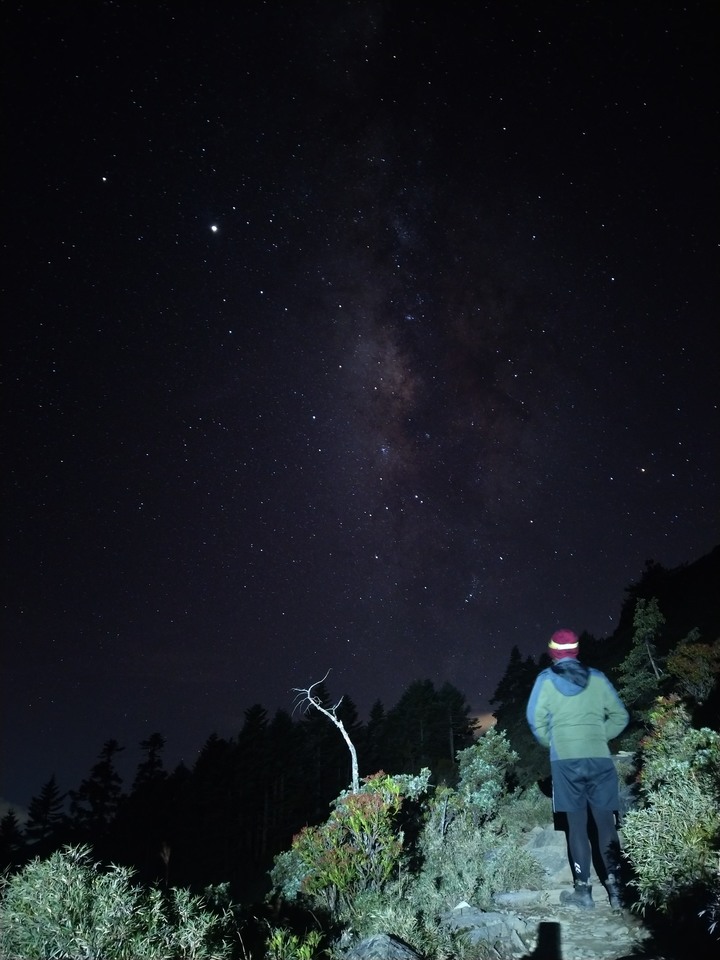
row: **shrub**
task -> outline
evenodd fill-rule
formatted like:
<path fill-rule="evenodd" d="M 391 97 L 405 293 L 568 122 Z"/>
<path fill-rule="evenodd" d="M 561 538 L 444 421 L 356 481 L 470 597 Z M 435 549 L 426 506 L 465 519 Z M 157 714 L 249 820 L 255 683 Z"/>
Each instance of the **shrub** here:
<path fill-rule="evenodd" d="M 89 847 L 77 846 L 56 851 L 46 860 L 36 859 L 15 875 L 3 879 L 0 906 L 0 955 L 7 960 L 44 960 L 49 957 L 78 960 L 220 960 L 231 955 L 225 935 L 231 922 L 228 910 L 221 917 L 206 910 L 203 900 L 182 889 L 173 889 L 168 896 L 157 889 L 146 890 L 133 884 L 133 870 L 114 865 L 105 870 L 92 860 Z"/>
<path fill-rule="evenodd" d="M 509 833 L 519 833 L 528 832 L 537 826 L 543 827 L 553 822 L 552 799 L 541 791 L 536 782 L 525 788 L 517 788 L 511 793 L 501 798 L 498 808 L 498 817 Z"/>
<path fill-rule="evenodd" d="M 311 931 L 303 936 L 297 935 L 279 926 L 271 930 L 265 948 L 265 954 L 266 960 L 317 960 L 321 955 L 320 949 L 321 935 L 318 931 Z"/>
<path fill-rule="evenodd" d="M 305 898 L 314 906 L 321 906 L 333 914 L 352 912 L 352 905 L 363 891 L 380 891 L 400 864 L 404 839 L 397 816 L 406 798 L 415 798 L 428 788 L 429 771 L 425 770 L 418 776 L 390 776 L 381 772 L 365 779 L 359 793 L 346 792 L 335 801 L 334 809 L 326 822 L 318 826 L 304 828 L 293 840 L 291 850 L 276 857 L 271 874 L 273 889 L 288 901 Z"/>
<path fill-rule="evenodd" d="M 469 946 L 463 933 L 449 930 L 441 921 L 442 915 L 464 900 L 486 909 L 491 906 L 494 892 L 540 884 L 542 869 L 517 841 L 513 804 L 547 823 L 550 802 L 536 789 L 511 792 L 517 758 L 504 733 L 492 730 L 472 746 L 458 753 L 459 782 L 457 788 L 439 786 L 427 800 L 428 770 L 417 777 L 379 774 L 365 781 L 359 793 L 340 796 L 327 823 L 303 830 L 294 840 L 291 850 L 276 857 L 271 875 L 274 891 L 286 900 L 298 900 L 311 907 L 325 907 L 351 938 L 390 933 L 415 947 L 421 954 L 438 958 L 479 958 L 493 953 L 481 945 Z M 404 836 L 400 813 L 405 800 L 423 798 L 423 817 L 417 837 Z"/>
<path fill-rule="evenodd" d="M 472 746 L 458 752 L 459 781 L 457 791 L 460 804 L 468 810 L 478 825 L 497 816 L 501 799 L 505 798 L 513 782 L 513 773 L 519 755 L 513 750 L 505 733 L 492 728 Z"/>
<path fill-rule="evenodd" d="M 651 906 L 663 912 L 672 912 L 674 906 L 689 897 L 701 897 L 710 913 L 718 893 L 717 861 L 720 849 L 720 735 L 707 728 L 695 729 L 691 726 L 688 712 L 677 697 L 659 698 L 650 713 L 652 731 L 641 743 L 640 806 L 626 815 L 623 826 L 625 852 L 634 867 L 635 877 L 631 882 L 639 893 L 638 908 L 642 911 Z"/>
<path fill-rule="evenodd" d="M 666 666 L 667 671 L 673 679 L 675 687 L 682 695 L 695 702 L 701 704 L 705 702 L 715 686 L 720 674 L 720 639 L 711 644 L 700 642 L 699 632 L 695 629 L 668 655 Z"/>

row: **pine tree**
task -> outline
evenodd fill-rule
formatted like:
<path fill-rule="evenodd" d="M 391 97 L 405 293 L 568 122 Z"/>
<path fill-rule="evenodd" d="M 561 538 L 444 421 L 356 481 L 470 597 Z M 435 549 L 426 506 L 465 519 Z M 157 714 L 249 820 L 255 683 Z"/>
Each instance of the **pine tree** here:
<path fill-rule="evenodd" d="M 0 822 L 0 874 L 8 870 L 13 870 L 23 864 L 26 858 L 26 846 L 21 827 L 14 809 L 10 808 Z"/>
<path fill-rule="evenodd" d="M 112 739 L 105 742 L 98 759 L 91 769 L 90 776 L 82 781 L 78 789 L 70 792 L 71 803 L 70 808 L 73 830 L 79 838 L 95 847 L 102 844 L 117 813 L 122 797 L 122 779 L 115 767 L 115 756 L 123 750 L 116 740 Z"/>
<path fill-rule="evenodd" d="M 656 643 L 660 630 L 665 623 L 665 618 L 659 609 L 657 598 L 647 599 L 637 599 L 633 620 L 634 631 L 632 645 L 629 652 L 618 668 L 618 694 L 623 701 L 639 718 L 643 718 L 647 710 L 660 692 L 662 674 Z"/>
<path fill-rule="evenodd" d="M 64 803 L 66 794 L 61 794 L 57 784 L 55 774 L 42 787 L 39 795 L 32 798 L 28 810 L 28 817 L 25 827 L 25 839 L 32 845 L 34 854 L 40 856 L 45 856 L 60 845 L 62 841 L 62 836 L 66 829 L 67 821 L 64 812 Z"/>
<path fill-rule="evenodd" d="M 266 851 L 270 813 L 269 809 L 268 766 L 269 761 L 267 745 L 268 729 L 268 717 L 265 708 L 258 703 L 245 710 L 245 721 L 238 737 L 233 766 L 235 781 L 234 791 L 237 798 L 237 809 L 233 825 L 237 834 L 238 854 L 244 859 L 259 863 Z"/>
<path fill-rule="evenodd" d="M 363 743 L 359 751 L 360 771 L 362 776 L 366 776 L 377 772 L 383 767 L 384 745 L 386 734 L 386 715 L 384 707 L 381 701 L 377 699 L 370 710 L 369 719 L 364 732 Z"/>
<path fill-rule="evenodd" d="M 490 703 L 495 706 L 496 730 L 505 732 L 513 748 L 519 755 L 516 774 L 521 785 L 526 785 L 534 781 L 543 780 L 547 775 L 547 752 L 535 740 L 526 721 L 526 708 L 539 668 L 531 656 L 523 659 L 517 646 L 513 646 L 505 673 L 499 682 Z"/>
<path fill-rule="evenodd" d="M 159 733 L 155 732 L 139 744 L 144 755 L 142 762 L 138 766 L 132 788 L 133 793 L 148 786 L 156 783 L 165 779 L 167 775 L 163 768 L 162 752 L 166 742 L 165 738 Z"/>

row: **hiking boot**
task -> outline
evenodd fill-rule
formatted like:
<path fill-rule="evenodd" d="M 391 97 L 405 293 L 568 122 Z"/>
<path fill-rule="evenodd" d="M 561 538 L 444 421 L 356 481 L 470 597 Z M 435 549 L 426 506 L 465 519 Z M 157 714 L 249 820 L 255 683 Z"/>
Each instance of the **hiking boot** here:
<path fill-rule="evenodd" d="M 620 886 L 615 876 L 613 875 L 608 875 L 605 882 L 605 886 L 608 896 L 609 902 L 611 909 L 615 911 L 622 910 L 623 906 Z"/>
<path fill-rule="evenodd" d="M 560 903 L 564 905 L 586 910 L 595 908 L 595 905 L 592 896 L 592 888 L 587 881 L 575 881 L 573 892 L 562 891 L 560 895 Z"/>

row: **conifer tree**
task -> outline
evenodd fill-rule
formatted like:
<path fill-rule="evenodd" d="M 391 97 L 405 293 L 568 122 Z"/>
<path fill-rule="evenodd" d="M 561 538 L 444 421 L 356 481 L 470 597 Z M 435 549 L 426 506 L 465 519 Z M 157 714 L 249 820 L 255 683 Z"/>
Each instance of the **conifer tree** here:
<path fill-rule="evenodd" d="M 10 808 L 0 822 L 0 873 L 21 866 L 26 857 L 26 846 L 21 827 L 14 809 Z"/>
<path fill-rule="evenodd" d="M 115 766 L 115 756 L 124 749 L 116 740 L 112 739 L 105 742 L 97 761 L 93 766 L 89 777 L 82 781 L 78 789 L 70 792 L 70 813 L 74 832 L 84 841 L 95 847 L 102 844 L 117 813 L 122 797 L 122 779 Z"/>
<path fill-rule="evenodd" d="M 665 623 L 665 619 L 658 606 L 656 597 L 649 600 L 637 599 L 633 620 L 634 631 L 632 644 L 629 652 L 618 668 L 618 694 L 625 704 L 641 719 L 660 691 L 662 673 L 657 650 L 657 641 L 660 630 Z"/>
<path fill-rule="evenodd" d="M 64 803 L 66 794 L 61 794 L 58 787 L 55 774 L 43 785 L 39 794 L 31 799 L 28 809 L 28 817 L 25 827 L 25 838 L 32 846 L 34 855 L 44 856 L 59 846 L 62 840 L 62 835 L 66 828 L 66 818 L 64 812 Z"/>
<path fill-rule="evenodd" d="M 160 733 L 155 732 L 139 744 L 143 753 L 143 759 L 138 766 L 132 788 L 133 793 L 157 782 L 164 780 L 167 775 L 163 768 L 162 752 L 165 746 L 166 740 Z"/>
<path fill-rule="evenodd" d="M 363 748 L 359 751 L 360 773 L 366 776 L 377 772 L 383 768 L 384 745 L 386 734 L 386 715 L 384 707 L 380 700 L 376 700 L 371 708 L 368 721 L 364 733 Z"/>

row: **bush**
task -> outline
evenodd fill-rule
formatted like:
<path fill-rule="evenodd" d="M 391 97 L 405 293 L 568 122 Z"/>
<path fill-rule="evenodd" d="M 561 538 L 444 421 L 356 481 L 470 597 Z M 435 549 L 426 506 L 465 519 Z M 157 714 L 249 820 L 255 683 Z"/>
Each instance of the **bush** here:
<path fill-rule="evenodd" d="M 624 846 L 636 874 L 632 882 L 639 894 L 638 908 L 643 911 L 650 906 L 662 912 L 672 912 L 676 905 L 690 898 L 703 900 L 709 916 L 716 918 L 711 905 L 717 902 L 718 890 L 717 862 L 720 851 L 720 735 L 707 728 L 693 729 L 686 709 L 677 697 L 658 698 L 649 715 L 653 730 L 641 743 L 640 806 L 626 815 L 623 826 Z"/>
<path fill-rule="evenodd" d="M 225 935 L 231 922 L 228 910 L 221 917 L 205 909 L 204 901 L 183 889 L 173 889 L 167 896 L 157 889 L 148 890 L 133 884 L 133 870 L 115 865 L 103 871 L 93 860 L 88 846 L 64 847 L 45 860 L 36 859 L 14 876 L 3 878 L 0 905 L 0 955 L 7 960 L 45 960 L 49 957 L 78 960 L 221 960 L 231 954 Z"/>
<path fill-rule="evenodd" d="M 265 948 L 265 960 L 317 960 L 322 955 L 320 945 L 322 938 L 318 931 L 311 931 L 303 936 L 295 934 L 283 927 L 271 929 Z"/>
<path fill-rule="evenodd" d="M 425 806 L 425 819 L 417 843 L 417 868 L 412 872 L 400 872 L 389 881 L 380 893 L 366 894 L 355 901 L 353 915 L 348 920 L 353 935 L 363 937 L 382 932 L 393 934 L 410 944 L 422 954 L 436 958 L 491 956 L 493 952 L 481 945 L 469 946 L 462 933 L 450 931 L 440 919 L 463 900 L 484 909 L 492 909 L 494 893 L 524 887 L 539 887 L 542 883 L 542 869 L 517 841 L 518 826 L 509 831 L 508 824 L 515 818 L 512 812 L 513 802 L 539 815 L 540 807 L 544 812 L 542 822 L 547 823 L 549 801 L 536 789 L 509 793 L 508 788 L 513 781 L 516 756 L 503 732 L 491 731 L 474 745 L 458 753 L 460 778 L 457 788 L 438 787 Z"/>
<path fill-rule="evenodd" d="M 398 821 L 398 814 L 406 798 L 416 798 L 427 789 L 429 771 L 425 770 L 418 776 L 392 776 L 382 773 L 366 778 L 358 793 L 346 792 L 335 801 L 333 811 L 326 822 L 318 826 L 304 828 L 293 840 L 291 850 L 276 857 L 271 874 L 273 890 L 287 901 L 307 899 L 312 907 L 322 907 L 332 914 L 343 915 L 352 911 L 354 902 L 365 891 L 380 891 L 399 867 L 403 851 L 403 834 Z"/>
<path fill-rule="evenodd" d="M 505 733 L 492 728 L 472 746 L 458 752 L 459 781 L 457 791 L 460 804 L 468 810 L 478 825 L 492 819 L 497 815 L 501 800 L 505 798 L 514 782 L 514 770 L 518 760 L 518 754 L 513 750 Z"/>

